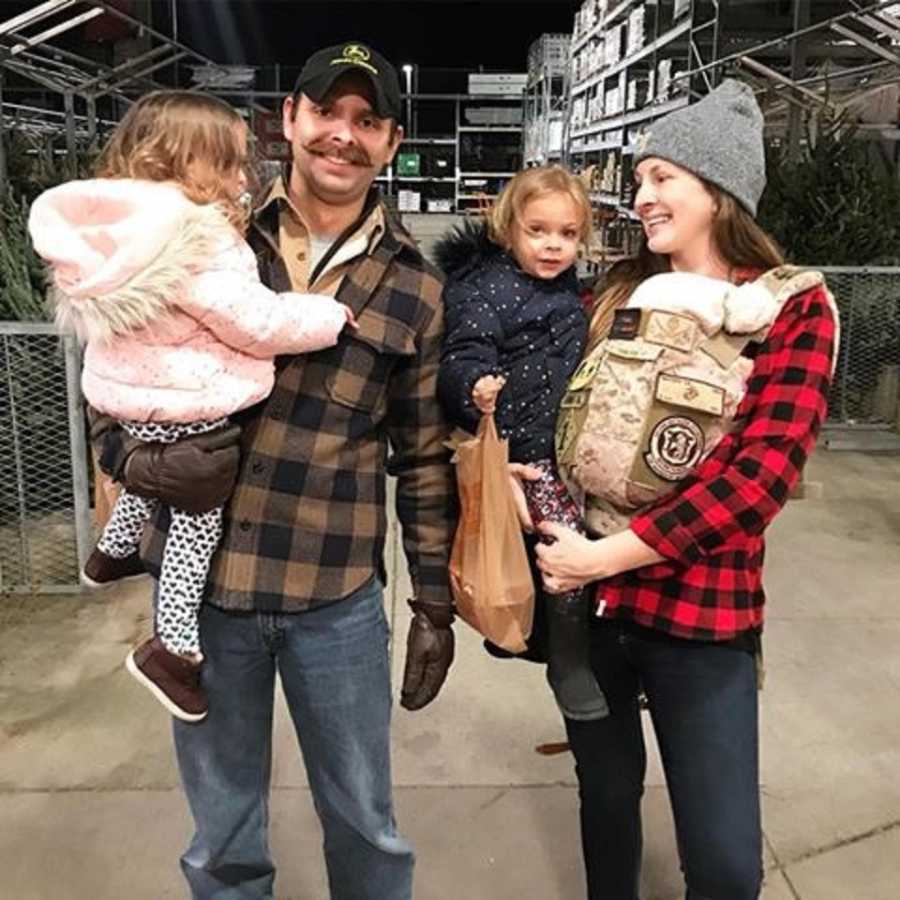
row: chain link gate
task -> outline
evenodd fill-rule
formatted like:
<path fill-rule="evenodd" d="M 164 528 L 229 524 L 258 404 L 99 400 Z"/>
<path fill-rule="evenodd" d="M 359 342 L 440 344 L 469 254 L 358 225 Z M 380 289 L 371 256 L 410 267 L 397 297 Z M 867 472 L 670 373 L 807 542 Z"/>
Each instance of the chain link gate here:
<path fill-rule="evenodd" d="M 829 422 L 849 426 L 893 428 L 898 424 L 900 388 L 900 267 L 823 267 L 822 271 L 835 298 L 841 318 L 841 341 L 836 372 L 830 396 Z"/>
<path fill-rule="evenodd" d="M 0 322 L 0 521 L 0 593 L 62 593 L 79 591 L 79 570 L 91 548 L 92 534 L 88 479 L 88 453 L 80 379 L 80 354 L 74 336 L 60 336 L 52 324 Z"/>

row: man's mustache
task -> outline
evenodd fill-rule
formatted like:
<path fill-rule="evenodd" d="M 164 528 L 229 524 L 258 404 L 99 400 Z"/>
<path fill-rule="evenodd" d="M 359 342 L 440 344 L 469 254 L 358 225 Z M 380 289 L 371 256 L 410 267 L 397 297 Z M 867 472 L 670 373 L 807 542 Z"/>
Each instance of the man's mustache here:
<path fill-rule="evenodd" d="M 311 153 L 336 157 L 355 165 L 366 167 L 371 167 L 372 163 L 368 155 L 363 149 L 356 146 L 338 147 L 326 141 L 314 141 L 304 145 L 304 149 Z"/>

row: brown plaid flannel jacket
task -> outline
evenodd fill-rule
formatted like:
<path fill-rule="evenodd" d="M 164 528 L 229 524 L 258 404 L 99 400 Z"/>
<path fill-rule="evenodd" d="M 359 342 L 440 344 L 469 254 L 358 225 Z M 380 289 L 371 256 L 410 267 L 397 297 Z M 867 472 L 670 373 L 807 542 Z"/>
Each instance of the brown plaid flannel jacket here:
<path fill-rule="evenodd" d="M 376 574 L 385 583 L 386 471 L 397 476 L 396 507 L 417 601 L 449 606 L 448 558 L 456 520 L 455 480 L 445 444 L 449 430 L 436 399 L 436 382 L 443 330 L 442 280 L 436 270 L 425 261 L 409 235 L 385 209 L 385 231 L 377 243 L 350 263 L 335 297 L 352 308 L 360 326 L 357 332 L 346 328 L 335 347 L 310 354 L 278 358 L 275 388 L 267 400 L 234 418 L 244 427 L 241 469 L 236 489 L 225 510 L 223 539 L 213 559 L 207 586 L 207 600 L 224 609 L 296 612 L 346 597 Z M 247 238 L 257 254 L 262 281 L 278 292 L 292 289 L 278 246 L 279 203 L 267 203 L 255 220 Z M 145 535 L 141 553 L 151 571 L 158 572 L 168 523 L 168 510 L 162 509 Z M 102 458 L 114 472 L 116 456 L 124 456 L 126 439 L 118 429 L 106 432 Z M 374 191 L 361 218 L 362 223 L 378 200 Z"/>

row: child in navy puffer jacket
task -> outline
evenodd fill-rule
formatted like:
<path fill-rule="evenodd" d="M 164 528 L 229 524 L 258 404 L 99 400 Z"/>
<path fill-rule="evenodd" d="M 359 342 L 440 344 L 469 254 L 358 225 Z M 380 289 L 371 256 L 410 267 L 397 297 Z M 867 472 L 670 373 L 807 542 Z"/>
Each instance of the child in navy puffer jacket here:
<path fill-rule="evenodd" d="M 509 439 L 510 462 L 526 463 L 540 473 L 540 478 L 522 483 L 534 525 L 549 519 L 583 532 L 581 513 L 557 474 L 554 458 L 554 434 L 559 405 L 569 380 L 581 360 L 587 340 L 587 319 L 578 294 L 574 265 L 578 247 L 590 235 L 590 201 L 581 183 L 559 165 L 521 171 L 506 187 L 493 208 L 487 228 L 458 230 L 439 244 L 435 252 L 449 279 L 445 289 L 446 331 L 437 392 L 450 420 L 473 433 L 482 414 L 494 412 L 500 435 Z M 607 715 L 607 703 L 588 665 L 587 598 L 583 591 L 554 596 L 538 591 L 538 597 L 546 606 L 548 633 L 548 678 L 562 712 L 569 718 L 586 720 Z"/>

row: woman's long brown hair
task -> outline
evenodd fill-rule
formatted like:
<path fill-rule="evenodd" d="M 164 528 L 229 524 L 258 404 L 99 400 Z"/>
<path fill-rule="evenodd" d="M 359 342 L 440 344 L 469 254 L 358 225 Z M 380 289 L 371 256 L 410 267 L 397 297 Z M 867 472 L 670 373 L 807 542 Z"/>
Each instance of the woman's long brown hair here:
<path fill-rule="evenodd" d="M 718 254 L 729 265 L 732 275 L 742 269 L 765 271 L 783 264 L 784 256 L 774 239 L 759 226 L 749 212 L 731 195 L 704 181 L 704 186 L 714 199 L 716 211 L 712 225 L 712 238 Z M 611 327 L 615 311 L 624 305 L 636 287 L 649 276 L 671 270 L 668 256 L 653 253 L 647 246 L 646 238 L 642 236 L 640 248 L 636 256 L 615 264 L 606 276 L 602 291 L 595 304 L 590 327 L 589 347 L 594 347 L 607 336 Z"/>

